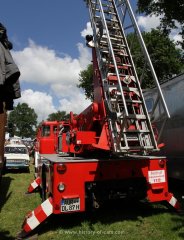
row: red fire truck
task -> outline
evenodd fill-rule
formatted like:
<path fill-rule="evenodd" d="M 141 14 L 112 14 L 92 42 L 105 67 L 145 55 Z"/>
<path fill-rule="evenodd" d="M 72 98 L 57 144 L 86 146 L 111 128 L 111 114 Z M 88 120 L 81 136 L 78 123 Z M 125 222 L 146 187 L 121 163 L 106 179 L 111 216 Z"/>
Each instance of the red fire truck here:
<path fill-rule="evenodd" d="M 175 208 L 179 208 L 179 202 L 168 189 L 166 162 L 166 158 L 153 154 L 159 151 L 159 142 L 160 136 L 155 136 L 141 88 L 141 82 L 138 78 L 125 33 L 126 16 L 128 16 L 137 35 L 154 80 L 158 90 L 157 104 L 160 100 L 166 116 L 170 118 L 168 110 L 155 73 L 131 7 L 128 0 L 119 1 L 118 7 L 114 0 L 86 0 L 94 36 L 86 36 L 87 45 L 92 49 L 94 92 L 94 101 L 88 108 L 75 117 L 71 111 L 68 128 L 61 126 L 58 133 L 59 141 L 58 152 L 54 154 L 55 149 L 53 140 L 48 147 L 41 144 L 42 138 L 40 138 L 40 145 L 39 156 L 43 161 L 37 177 L 29 187 L 28 191 L 31 192 L 39 186 L 43 192 L 42 197 L 43 203 L 26 216 L 19 237 L 27 235 L 48 217 L 52 214 L 63 214 L 85 211 L 87 204 L 97 209 L 107 199 L 126 198 L 146 199 L 151 202 L 158 202 L 165 201 Z M 53 149 L 49 154 L 48 149 Z"/>
<path fill-rule="evenodd" d="M 37 136 L 35 140 L 34 141 L 34 148 L 35 152 L 34 155 L 35 173 L 35 177 L 38 177 L 39 167 L 41 167 L 43 162 L 43 158 L 41 158 L 41 154 L 54 154 L 59 153 L 58 151 L 61 147 L 61 137 L 59 138 L 61 130 L 63 134 L 63 127 L 65 130 L 65 132 L 68 131 L 69 127 L 69 122 L 65 121 L 43 121 L 39 126 L 37 130 Z"/>

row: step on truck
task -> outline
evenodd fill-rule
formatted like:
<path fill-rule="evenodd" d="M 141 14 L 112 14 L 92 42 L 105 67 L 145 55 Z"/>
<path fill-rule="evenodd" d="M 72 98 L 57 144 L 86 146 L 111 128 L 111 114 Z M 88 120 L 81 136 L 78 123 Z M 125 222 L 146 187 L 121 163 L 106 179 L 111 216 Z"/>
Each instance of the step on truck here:
<path fill-rule="evenodd" d="M 77 116 L 70 112 L 69 128 L 61 127 L 58 133 L 58 148 L 56 152 L 49 154 L 45 148 L 40 153 L 38 147 L 38 157 L 43 160 L 36 177 L 27 190 L 32 193 L 37 187 L 41 188 L 43 202 L 26 216 L 19 237 L 28 236 L 35 228 L 52 214 L 64 214 L 87 211 L 85 207 L 98 208 L 106 201 L 110 199 L 122 199 L 126 198 L 145 199 L 152 203 L 159 202 L 166 202 L 174 208 L 179 209 L 179 202 L 168 189 L 166 158 L 158 155 L 159 150 L 162 145 L 159 141 L 160 136 L 152 125 L 146 106 L 142 91 L 141 83 L 145 80 L 138 77 L 126 36 L 127 23 L 131 27 L 138 39 L 146 61 L 152 74 L 157 90 L 157 102 L 154 107 L 161 103 L 166 119 L 170 117 L 160 86 L 130 4 L 128 0 L 117 1 L 111 0 L 88 0 L 84 1 L 88 8 L 93 35 L 86 35 L 86 45 L 91 48 L 92 54 L 94 97 L 94 102 Z"/>

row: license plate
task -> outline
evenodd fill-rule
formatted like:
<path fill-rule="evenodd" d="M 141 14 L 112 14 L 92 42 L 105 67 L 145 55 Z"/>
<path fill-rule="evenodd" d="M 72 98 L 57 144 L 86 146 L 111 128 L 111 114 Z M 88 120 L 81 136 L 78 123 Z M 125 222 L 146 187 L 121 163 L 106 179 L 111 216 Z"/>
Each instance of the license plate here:
<path fill-rule="evenodd" d="M 10 163 L 21 164 L 25 162 L 14 160 L 8 160 L 7 163 Z"/>
<path fill-rule="evenodd" d="M 72 198 L 68 199 L 62 199 L 61 202 L 61 212 L 68 212 L 79 211 L 80 209 L 80 198 Z"/>
<path fill-rule="evenodd" d="M 157 183 L 161 183 L 166 182 L 165 174 L 165 170 L 156 170 L 152 171 L 148 171 L 148 177 L 149 183 L 153 184 Z"/>

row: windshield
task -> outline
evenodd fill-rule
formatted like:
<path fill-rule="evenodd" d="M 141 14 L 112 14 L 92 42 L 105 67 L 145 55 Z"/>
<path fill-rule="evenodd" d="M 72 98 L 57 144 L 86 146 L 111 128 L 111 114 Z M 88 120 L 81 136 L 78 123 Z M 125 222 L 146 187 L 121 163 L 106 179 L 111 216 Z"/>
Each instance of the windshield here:
<path fill-rule="evenodd" d="M 24 147 L 5 147 L 5 153 L 15 153 L 19 154 L 19 153 L 23 154 L 27 154 L 27 149 Z"/>
<path fill-rule="evenodd" d="M 50 126 L 46 125 L 45 124 L 42 128 L 42 135 L 43 137 L 50 136 Z"/>

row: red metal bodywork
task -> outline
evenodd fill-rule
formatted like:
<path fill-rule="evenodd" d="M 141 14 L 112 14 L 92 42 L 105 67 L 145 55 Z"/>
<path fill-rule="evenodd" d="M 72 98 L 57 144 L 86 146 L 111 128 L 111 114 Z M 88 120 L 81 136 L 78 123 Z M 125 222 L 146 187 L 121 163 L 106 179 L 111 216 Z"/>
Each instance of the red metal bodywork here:
<path fill-rule="evenodd" d="M 71 153 L 80 154 L 86 152 L 98 150 L 107 151 L 111 151 L 111 144 L 109 136 L 109 131 L 107 123 L 107 117 L 104 100 L 104 95 L 102 87 L 102 82 L 100 72 L 97 61 L 95 49 L 92 50 L 93 64 L 93 70 L 94 92 L 94 102 L 87 108 L 83 112 L 78 115 L 74 116 L 72 112 L 70 114 L 70 126 L 69 143 L 72 147 L 70 150 Z M 63 139 L 63 144 L 65 144 L 65 139 Z"/>
<path fill-rule="evenodd" d="M 37 139 L 36 148 L 40 154 L 54 154 L 57 152 L 58 148 L 58 136 L 61 126 L 65 125 L 66 126 L 70 125 L 66 122 L 62 121 L 44 121 L 39 127 L 37 131 Z"/>
<path fill-rule="evenodd" d="M 45 166 L 44 171 L 46 175 L 41 179 L 42 185 L 45 180 L 45 189 L 49 197 L 38 207 L 26 216 L 21 232 L 19 236 L 25 236 L 52 214 L 65 214 L 73 212 L 81 212 L 85 211 L 87 207 L 86 204 L 89 199 L 93 207 L 98 208 L 107 198 L 113 198 L 112 189 L 122 194 L 126 193 L 127 197 L 137 197 L 141 199 L 146 197 L 149 202 L 159 202 L 163 201 L 167 202 L 176 209 L 179 209 L 179 204 L 176 198 L 168 190 L 166 160 L 165 158 L 143 156 L 106 159 L 88 159 L 77 157 L 61 157 L 51 154 L 53 155 L 42 155 L 45 161 Z M 74 211 L 72 210 L 73 206 L 71 202 L 71 210 L 63 209 L 62 205 L 62 201 L 72 202 L 74 198 L 80 200 L 78 207 Z M 57 187 L 61 184 L 65 187 L 61 190 Z M 37 184 L 40 182 L 40 176 L 35 180 Z M 93 196 L 91 200 L 89 196 Z"/>
<path fill-rule="evenodd" d="M 140 178 L 145 178 L 147 185 L 147 197 L 150 202 L 167 201 L 168 197 L 168 190 L 167 181 L 159 183 L 159 179 L 153 184 L 149 183 L 149 179 L 148 174 L 149 171 L 160 170 L 164 170 L 165 175 L 165 179 L 167 179 L 166 166 L 165 163 L 163 168 L 159 166 L 159 159 L 148 159 L 138 159 L 124 160 L 120 159 L 106 160 L 95 161 L 91 160 L 87 161 L 79 162 L 78 161 L 70 163 L 69 161 L 66 163 L 67 169 L 64 174 L 58 174 L 57 169 L 57 163 L 50 162 L 51 169 L 50 176 L 48 176 L 51 181 L 49 185 L 52 189 L 48 189 L 51 194 L 52 192 L 53 200 L 53 213 L 57 214 L 61 214 L 61 201 L 64 197 L 64 199 L 76 198 L 76 197 L 80 198 L 80 211 L 86 211 L 85 200 L 86 195 L 85 188 L 85 184 L 90 182 L 92 183 L 96 183 L 108 181 L 113 181 L 118 182 L 122 180 L 134 180 L 135 182 Z M 64 183 L 66 189 L 61 193 L 58 189 L 58 185 L 60 182 Z M 50 179 L 52 175 L 53 180 Z M 166 161 L 164 158 L 164 162 Z"/>
<path fill-rule="evenodd" d="M 43 123 L 41 127 L 40 134 L 41 135 L 39 139 L 38 137 L 39 144 L 38 142 L 39 150 L 39 152 L 42 153 L 48 154 L 52 154 L 56 153 L 57 145 L 57 137 L 59 129 L 59 127 L 60 123 L 56 121 L 50 122 L 48 121 L 47 123 L 47 121 Z"/>

